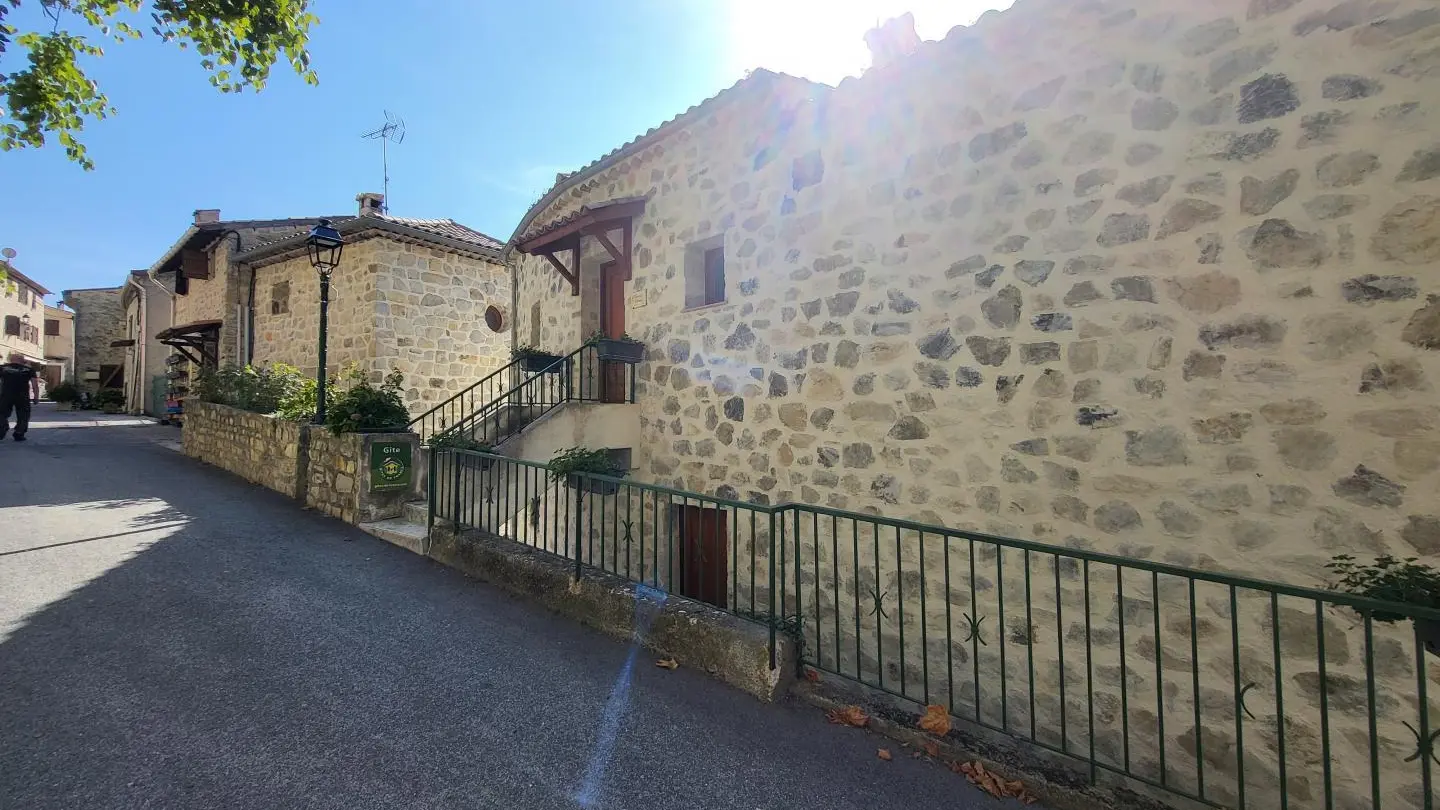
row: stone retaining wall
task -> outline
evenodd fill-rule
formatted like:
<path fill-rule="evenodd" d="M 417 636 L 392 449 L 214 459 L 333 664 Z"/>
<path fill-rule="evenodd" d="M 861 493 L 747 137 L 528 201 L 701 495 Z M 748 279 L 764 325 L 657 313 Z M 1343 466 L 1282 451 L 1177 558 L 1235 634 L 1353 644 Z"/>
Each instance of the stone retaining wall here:
<path fill-rule="evenodd" d="M 401 442 L 413 445 L 413 475 L 419 477 L 422 462 L 418 436 L 411 434 L 343 434 L 336 437 L 323 428 L 209 403 L 187 403 L 187 416 L 183 432 L 184 453 L 303 502 L 305 506 L 353 524 L 400 517 L 404 503 L 413 496 L 413 487 L 401 491 L 371 492 L 367 483 L 368 457 L 375 442 Z"/>

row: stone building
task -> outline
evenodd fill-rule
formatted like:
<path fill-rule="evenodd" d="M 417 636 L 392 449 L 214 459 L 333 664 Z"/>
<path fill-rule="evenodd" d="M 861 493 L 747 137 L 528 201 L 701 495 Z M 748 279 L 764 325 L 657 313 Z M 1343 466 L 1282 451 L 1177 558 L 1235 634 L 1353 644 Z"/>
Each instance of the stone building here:
<path fill-rule="evenodd" d="M 407 379 L 406 400 L 417 413 L 508 361 L 510 344 L 505 313 L 510 304 L 509 271 L 496 260 L 500 242 L 448 219 L 412 219 L 387 215 L 381 194 L 361 194 L 357 215 L 326 216 L 346 239 L 341 265 L 331 277 L 327 371 L 332 375 L 353 362 L 376 379 L 396 369 Z M 180 240 L 150 269 L 157 279 L 173 279 L 175 312 L 163 340 L 182 347 L 204 363 L 265 365 L 284 362 L 314 376 L 318 357 L 319 280 L 306 255 L 304 240 L 318 219 L 221 221 L 217 210 L 201 210 Z"/>
<path fill-rule="evenodd" d="M 38 365 L 45 363 L 43 345 L 44 296 L 49 294 L 48 290 L 9 264 L 8 259 L 0 270 L 0 326 L 0 358 L 6 357 L 13 352 L 19 352 L 30 362 Z"/>
<path fill-rule="evenodd" d="M 167 359 L 172 353 L 169 347 L 161 343 L 156 335 L 171 327 L 174 293 L 166 284 L 173 284 L 173 276 L 158 280 L 142 269 L 129 273 L 122 294 L 122 304 L 125 308 L 125 348 L 126 411 L 135 414 L 146 414 L 158 417 L 165 413 Z"/>
<path fill-rule="evenodd" d="M 354 364 L 376 382 L 392 371 L 402 372 L 406 382 L 405 400 L 413 412 L 421 412 L 510 361 L 508 311 L 511 301 L 509 270 L 497 258 L 500 242 L 448 219 L 411 219 L 385 215 L 381 194 L 361 194 L 358 216 L 336 218 L 334 224 L 345 240 L 341 263 L 331 278 L 327 349 L 329 375 Z M 249 358 L 255 364 L 286 363 L 314 376 L 318 358 L 319 278 L 307 257 L 303 233 L 257 245 L 235 257 L 254 291 Z"/>
<path fill-rule="evenodd" d="M 1022 0 L 830 89 L 762 71 L 559 181 L 524 217 L 506 248 L 516 262 L 515 340 L 569 353 L 597 326 L 621 329 L 649 344 L 636 403 L 643 438 L 633 448 L 633 479 L 758 503 L 796 501 L 1047 543 L 1315 586 L 1334 553 L 1440 557 L 1440 409 L 1433 400 L 1440 369 L 1440 154 L 1435 138 L 1439 16 L 1430 2 L 1243 0 L 1149 5 Z M 806 577 L 835 574 L 839 600 L 857 600 L 853 632 L 836 623 L 836 669 L 885 680 L 919 701 L 942 666 L 895 669 L 906 639 L 950 638 L 950 575 L 982 584 L 1006 628 L 1026 623 L 993 603 L 999 563 L 1015 578 L 1033 560 L 987 548 L 966 564 L 920 567 L 897 533 L 893 551 L 876 542 L 873 559 L 830 558 L 831 534 L 798 553 Z M 1365 683 L 1353 664 L 1374 656 L 1393 665 L 1381 688 L 1415 689 L 1413 642 L 1403 629 L 1342 653 L 1346 683 Z M 1022 635 L 1048 699 L 1028 707 L 1043 728 L 1062 726 L 1066 667 L 1054 665 L 1055 636 L 1079 633 L 1074 624 L 1051 633 L 1046 653 Z M 1319 738 L 1313 655 L 1291 663 L 1285 718 L 1310 745 Z M 1281 664 L 1257 662 L 1281 618 L 1239 621 L 1221 601 L 1200 605 L 1202 624 L 1234 621 L 1261 641 L 1234 654 L 1275 680 Z M 1142 583 L 1106 597 L 1107 633 L 1140 599 L 1184 614 L 1185 599 Z M 1274 728 L 1243 748 L 1265 791 L 1281 783 Z M 1396 807 L 1421 807 L 1418 769 L 1386 762 Z M 1412 750 L 1413 713 L 1392 710 L 1378 724 L 1381 744 Z M 1201 729 L 1193 719 L 1170 717 L 1161 725 L 1174 759 Z M 1103 710 L 1097 737 L 1108 763 L 1120 761 L 1118 711 Z M 1205 753 L 1235 750 L 1218 703 L 1205 726 Z M 1234 756 L 1209 782 L 1212 801 L 1234 801 Z M 1334 783 L 1346 797 L 1368 796 L 1362 771 L 1339 765 Z M 1122 705 L 1126 669 L 1110 661 L 1103 703 Z M 1229 649 L 1207 648 L 1206 678 L 1228 678 Z M 1318 782 L 1290 785 L 1291 806 L 1319 806 Z M 624 230 L 634 238 L 619 258 L 593 234 Z M 1203 667 L 1186 647 L 1163 651 L 1167 666 Z M 901 619 L 885 618 L 879 599 L 904 592 Z M 1023 680 L 991 647 L 984 669 Z M 1129 700 L 1156 703 L 1154 682 L 1130 685 Z M 1138 657 L 1162 676 L 1154 636 Z M 1141 751 L 1157 750 L 1151 708 Z M 1346 714 L 1346 740 L 1365 734 Z"/>
<path fill-rule="evenodd" d="M 74 335 L 74 365 L 76 385 L 82 390 L 92 394 L 103 388 L 125 389 L 125 349 L 122 342 L 126 339 L 125 312 L 122 302 L 123 287 L 66 290 L 62 292 L 62 301 L 73 313 Z"/>

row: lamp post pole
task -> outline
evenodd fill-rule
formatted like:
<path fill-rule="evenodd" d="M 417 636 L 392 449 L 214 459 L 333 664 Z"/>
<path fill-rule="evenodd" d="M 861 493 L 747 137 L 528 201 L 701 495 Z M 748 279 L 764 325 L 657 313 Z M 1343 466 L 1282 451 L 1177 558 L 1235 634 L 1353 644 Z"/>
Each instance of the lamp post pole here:
<path fill-rule="evenodd" d="M 306 241 L 307 249 L 312 265 L 319 272 L 320 290 L 320 308 L 317 383 L 315 424 L 324 425 L 326 418 L 326 380 L 328 313 L 330 282 L 332 271 L 338 266 L 343 248 L 343 239 L 337 229 L 332 226 L 329 220 L 322 219 L 312 229 Z"/>
<path fill-rule="evenodd" d="M 320 297 L 318 369 L 317 376 L 317 395 L 316 411 L 314 423 L 318 425 L 326 424 L 326 384 L 328 311 L 330 282 L 330 271 L 322 270 L 320 274 Z"/>

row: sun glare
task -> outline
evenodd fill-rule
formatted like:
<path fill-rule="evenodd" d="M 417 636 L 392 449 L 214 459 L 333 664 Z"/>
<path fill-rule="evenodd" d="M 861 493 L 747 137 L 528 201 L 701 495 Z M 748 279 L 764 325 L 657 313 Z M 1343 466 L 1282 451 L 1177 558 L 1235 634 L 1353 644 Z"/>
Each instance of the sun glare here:
<path fill-rule="evenodd" d="M 914 15 L 918 35 L 925 40 L 941 39 L 954 25 L 970 24 L 988 9 L 1008 7 L 1013 0 L 834 0 L 828 3 L 817 0 L 725 0 L 728 28 L 729 71 L 737 76 L 745 71 L 760 67 L 834 85 L 847 76 L 860 74 L 869 64 L 869 54 L 863 39 L 865 32 L 886 20 L 910 12 Z"/>

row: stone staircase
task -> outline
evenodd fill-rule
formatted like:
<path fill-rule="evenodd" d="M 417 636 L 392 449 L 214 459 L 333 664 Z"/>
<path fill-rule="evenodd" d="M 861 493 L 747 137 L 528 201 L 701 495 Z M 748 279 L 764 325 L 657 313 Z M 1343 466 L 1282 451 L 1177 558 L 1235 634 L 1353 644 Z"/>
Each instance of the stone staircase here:
<path fill-rule="evenodd" d="M 363 523 L 358 527 L 374 536 L 418 554 L 425 554 L 426 548 L 428 517 L 426 500 L 419 500 L 406 503 L 401 517 L 369 523 Z"/>

